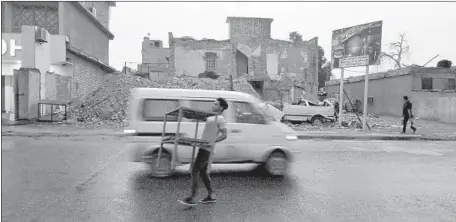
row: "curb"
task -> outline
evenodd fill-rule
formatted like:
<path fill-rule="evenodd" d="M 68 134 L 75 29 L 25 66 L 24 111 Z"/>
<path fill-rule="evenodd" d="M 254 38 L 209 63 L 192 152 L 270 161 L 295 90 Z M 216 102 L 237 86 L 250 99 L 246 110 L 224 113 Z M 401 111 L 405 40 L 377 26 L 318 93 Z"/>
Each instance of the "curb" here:
<path fill-rule="evenodd" d="M 361 141 L 378 140 L 382 140 L 403 141 L 456 141 L 456 137 L 444 138 L 425 136 L 407 136 L 385 135 L 330 135 L 306 134 L 304 135 L 298 135 L 298 139 L 303 140 L 315 139 L 328 140 L 357 140 Z"/>
<path fill-rule="evenodd" d="M 85 136 L 83 137 L 92 136 L 90 137 L 97 136 L 117 136 L 117 134 L 111 133 L 70 133 L 50 132 L 37 132 L 39 133 L 31 132 L 2 132 L 2 137 L 74 137 Z"/>
<path fill-rule="evenodd" d="M 299 140 L 319 139 L 320 140 L 355 140 L 360 141 L 379 140 L 402 141 L 456 141 L 456 137 L 437 137 L 417 135 L 404 136 L 398 135 L 345 135 L 323 134 L 302 134 L 297 136 Z M 2 137 L 78 137 L 109 136 L 122 138 L 126 135 L 122 132 L 100 133 L 94 133 L 96 132 L 88 133 L 71 133 L 49 132 L 13 132 L 2 132 Z"/>

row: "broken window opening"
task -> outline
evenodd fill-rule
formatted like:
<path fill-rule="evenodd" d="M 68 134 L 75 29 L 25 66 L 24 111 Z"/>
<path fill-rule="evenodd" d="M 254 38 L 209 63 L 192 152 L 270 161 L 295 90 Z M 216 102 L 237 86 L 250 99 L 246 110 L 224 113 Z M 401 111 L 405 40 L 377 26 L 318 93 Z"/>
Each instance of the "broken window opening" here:
<path fill-rule="evenodd" d="M 448 79 L 448 87 L 446 87 L 450 90 L 456 90 L 456 79 Z"/>
<path fill-rule="evenodd" d="M 424 78 L 420 79 L 422 80 L 422 89 L 425 90 L 432 90 L 433 88 L 433 79 L 431 78 Z"/>

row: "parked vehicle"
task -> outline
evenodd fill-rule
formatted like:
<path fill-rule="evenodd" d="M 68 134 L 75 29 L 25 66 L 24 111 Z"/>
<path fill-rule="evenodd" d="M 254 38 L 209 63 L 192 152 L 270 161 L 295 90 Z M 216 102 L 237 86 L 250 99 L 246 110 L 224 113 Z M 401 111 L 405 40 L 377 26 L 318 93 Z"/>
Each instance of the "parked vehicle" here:
<path fill-rule="evenodd" d="M 323 101 L 323 104 L 320 105 L 316 103 L 306 100 L 301 100 L 299 103 L 290 105 L 285 103 L 283 112 L 284 116 L 283 115 L 282 121 L 295 122 L 303 122 L 310 121 L 312 125 L 322 124 L 329 120 L 334 121 L 334 107 L 332 103 L 326 100 Z"/>
<path fill-rule="evenodd" d="M 262 109 L 260 101 L 249 94 L 229 91 L 217 91 L 182 89 L 137 88 L 132 91 L 129 112 L 131 128 L 128 132 L 131 140 L 128 146 L 132 153 L 134 162 L 144 162 L 149 164 L 153 176 L 164 177 L 172 174 L 171 165 L 171 154 L 173 150 L 173 145 L 164 145 L 160 169 L 154 168 L 152 163 L 148 162 L 150 156 L 158 155 L 163 128 L 163 121 L 165 113 L 182 106 L 204 110 L 210 110 L 216 98 L 221 97 L 226 99 L 230 107 L 222 113 L 227 122 L 228 134 L 227 140 L 217 143 L 213 158 L 213 164 L 242 163 L 255 163 L 259 164 L 272 175 L 281 176 L 285 174 L 295 152 L 299 152 L 299 142 L 295 131 L 283 123 L 274 120 Z M 192 148 L 178 148 L 177 165 L 190 164 L 192 157 Z M 180 126 L 180 134 L 187 137 L 193 137 L 195 133 L 195 124 L 190 120 L 184 118 Z M 165 135 L 174 135 L 177 127 L 177 119 L 167 119 Z M 197 139 L 201 137 L 205 123 L 200 123 Z"/>

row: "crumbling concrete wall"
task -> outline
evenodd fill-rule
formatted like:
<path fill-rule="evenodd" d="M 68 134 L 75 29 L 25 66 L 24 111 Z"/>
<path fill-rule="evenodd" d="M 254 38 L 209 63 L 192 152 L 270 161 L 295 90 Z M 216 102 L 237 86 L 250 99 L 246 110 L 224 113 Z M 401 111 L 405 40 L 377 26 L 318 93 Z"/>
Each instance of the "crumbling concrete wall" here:
<path fill-rule="evenodd" d="M 400 76 L 378 79 L 369 79 L 369 88 L 368 97 L 373 97 L 373 103 L 368 105 L 367 113 L 373 113 L 381 115 L 385 115 L 400 116 L 402 113 L 403 95 L 410 95 L 411 89 L 411 83 L 412 79 L 410 75 L 400 75 Z M 357 81 L 353 82 L 348 82 L 344 83 L 344 88 L 352 102 L 357 99 L 364 101 L 364 81 Z M 339 93 L 339 84 L 332 84 L 327 86 L 327 90 L 329 97 L 334 97 L 334 95 Z M 344 96 L 344 103 L 348 102 Z"/>
<path fill-rule="evenodd" d="M 451 77 L 455 75 L 448 72 L 444 74 L 445 69 L 439 71 L 435 68 L 417 68 L 410 67 L 386 72 L 371 74 L 369 76 L 369 81 L 368 96 L 373 98 L 373 103 L 368 104 L 368 113 L 373 113 L 381 115 L 385 115 L 402 116 L 403 96 L 408 96 L 413 104 L 413 111 L 415 115 L 424 118 L 434 119 L 444 121 L 455 121 L 456 110 L 454 97 L 456 96 L 456 92 L 427 92 L 421 89 L 421 77 L 425 76 L 434 77 L 438 80 L 445 77 Z M 362 103 L 364 100 L 364 76 L 358 76 L 356 77 L 348 78 L 344 84 L 344 88 L 351 100 L 359 99 Z M 339 84 L 340 80 L 332 80 L 327 83 L 327 93 L 331 97 L 339 93 Z"/>
<path fill-rule="evenodd" d="M 230 74 L 231 52 L 229 41 L 219 41 L 207 39 L 202 40 L 198 40 L 187 38 L 175 38 L 173 41 L 173 55 L 175 74 L 178 76 L 182 75 L 197 76 L 206 71 L 206 53 L 216 53 L 216 68 L 215 72 L 219 75 L 226 75 Z"/>
<path fill-rule="evenodd" d="M 411 101 L 413 104 L 413 109 L 414 115 L 423 118 L 437 120 L 441 121 L 446 122 L 456 123 L 456 92 L 433 92 L 415 91 L 410 94 Z"/>
<path fill-rule="evenodd" d="M 170 54 L 170 49 L 168 48 L 163 48 L 162 42 L 159 40 L 151 40 L 147 37 L 144 37 L 142 44 L 142 62 L 143 64 L 150 63 L 157 66 L 158 67 L 163 64 L 167 64 Z"/>
<path fill-rule="evenodd" d="M 46 83 L 45 81 L 46 92 L 45 99 L 52 100 L 71 100 L 71 83 L 72 78 L 68 76 L 64 76 L 54 73 L 47 72 L 46 75 Z"/>
<path fill-rule="evenodd" d="M 226 22 L 229 24 L 230 39 L 271 39 L 271 24 L 273 21 L 273 19 L 267 18 L 258 18 L 236 17 L 228 17 Z"/>
<path fill-rule="evenodd" d="M 416 69 L 411 71 L 412 76 L 414 77 L 413 82 L 413 86 L 412 88 L 416 90 L 421 90 L 422 88 L 422 79 L 425 78 L 432 78 L 432 89 L 435 90 L 454 90 L 456 89 L 451 87 L 450 80 L 456 81 L 456 73 L 451 72 L 451 69 L 443 68 L 426 68 L 424 69 Z"/>

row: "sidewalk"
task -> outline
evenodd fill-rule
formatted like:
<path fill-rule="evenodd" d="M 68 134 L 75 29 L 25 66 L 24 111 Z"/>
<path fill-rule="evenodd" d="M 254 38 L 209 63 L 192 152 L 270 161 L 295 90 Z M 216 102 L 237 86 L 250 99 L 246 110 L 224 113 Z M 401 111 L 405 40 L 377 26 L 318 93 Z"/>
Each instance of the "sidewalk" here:
<path fill-rule="evenodd" d="M 335 123 L 330 123 L 323 126 L 311 126 L 310 124 L 292 125 L 291 127 L 300 132 L 300 138 L 307 138 L 346 139 L 369 140 L 437 140 L 456 141 L 456 124 L 439 122 L 430 120 L 417 119 L 413 120 L 417 130 L 415 134 L 413 134 L 409 124 L 408 126 L 406 134 L 399 134 L 402 130 L 402 119 L 398 117 L 384 116 L 379 117 L 369 117 L 368 122 L 371 129 L 366 132 L 351 126 L 342 128 L 331 126 Z M 356 118 L 356 122 L 360 127 L 361 125 L 354 115 L 347 117 L 348 121 L 346 122 L 352 122 Z"/>
<path fill-rule="evenodd" d="M 331 127 L 317 128 L 313 127 L 302 131 L 298 131 L 298 138 L 303 140 L 310 139 L 341 140 L 421 140 L 444 141 L 456 141 L 456 131 L 451 131 L 451 128 L 447 129 L 447 132 L 443 132 L 432 133 L 428 130 L 426 131 L 422 130 L 421 133 L 413 134 L 410 132 L 407 134 L 400 134 L 400 128 L 394 130 L 395 132 L 376 131 L 374 130 L 366 132 L 348 128 L 341 128 Z M 107 136 L 119 136 L 123 134 L 123 129 L 117 128 L 107 125 L 97 125 L 89 127 L 85 126 L 80 126 L 73 124 L 48 124 L 50 123 L 38 124 L 37 123 L 28 125 L 2 126 L 2 136 L 36 137 L 76 137 Z"/>
<path fill-rule="evenodd" d="M 298 136 L 299 139 L 314 139 L 337 140 L 417 140 L 440 141 L 456 141 L 456 134 L 452 135 L 424 135 L 413 134 L 387 133 L 362 132 L 346 132 L 324 131 L 312 131 L 310 132 L 300 132 Z"/>
<path fill-rule="evenodd" d="M 80 126 L 73 124 L 53 124 L 45 123 L 43 124 L 17 125 L 2 125 L 2 136 L 9 136 L 32 137 L 42 137 L 46 136 L 55 137 L 66 137 L 85 136 L 83 137 L 92 136 L 114 136 L 119 134 L 123 132 L 123 129 L 117 129 L 113 127 L 109 126 L 98 126 L 89 128 Z"/>

